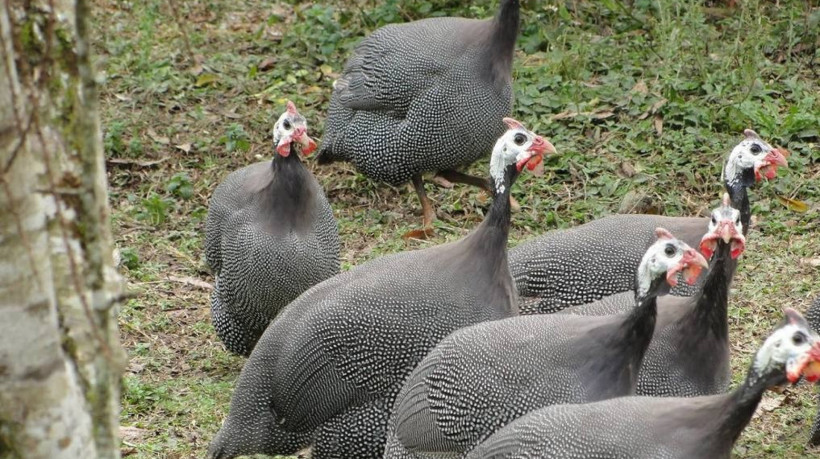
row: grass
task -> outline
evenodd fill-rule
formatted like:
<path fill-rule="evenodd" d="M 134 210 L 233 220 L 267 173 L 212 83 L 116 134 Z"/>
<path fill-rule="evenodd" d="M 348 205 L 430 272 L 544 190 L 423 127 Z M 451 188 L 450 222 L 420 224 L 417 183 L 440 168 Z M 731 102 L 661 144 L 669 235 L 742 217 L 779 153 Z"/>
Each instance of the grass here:
<path fill-rule="evenodd" d="M 556 144 L 561 154 L 546 161 L 544 178 L 522 177 L 513 190 L 523 209 L 512 217 L 511 245 L 553 228 L 572 226 L 606 214 L 631 209 L 675 215 L 700 215 L 718 203 L 722 159 L 747 126 L 791 151 L 790 168 L 753 192 L 754 227 L 733 287 L 730 315 L 736 381 L 744 375 L 749 359 L 787 305 L 803 310 L 818 293 L 820 197 L 820 84 L 820 9 L 815 2 L 794 1 L 766 2 L 750 0 L 729 8 L 722 2 L 525 0 L 522 31 L 515 63 L 515 117 Z M 123 383 L 124 456 L 139 458 L 201 457 L 227 412 L 233 386 L 244 360 L 225 353 L 209 322 L 208 282 L 213 282 L 204 263 L 202 244 L 208 199 L 215 186 L 231 171 L 271 154 L 270 128 L 288 98 L 308 117 L 310 134 L 319 140 L 332 83 L 357 40 L 380 25 L 438 15 L 490 17 L 497 1 L 456 2 L 451 0 L 290 2 L 187 0 L 183 2 L 95 0 L 98 65 L 104 76 L 102 103 L 114 228 L 124 271 L 138 297 L 124 306 L 119 320 L 130 361 Z M 428 184 L 428 191 L 438 206 L 437 236 L 430 242 L 406 242 L 398 236 L 420 224 L 419 206 L 409 186 L 392 187 L 369 181 L 344 164 L 320 168 L 307 161 L 326 190 L 340 224 L 343 269 L 380 255 L 460 238 L 476 225 L 487 208 L 487 197 L 470 188 L 441 189 Z M 816 402 L 808 388 L 800 387 L 766 397 L 765 407 L 736 444 L 736 457 L 803 457 L 813 453 L 804 446 Z M 806 211 L 782 203 L 781 197 L 806 202 Z M 473 173 L 486 174 L 487 158 L 471 167 Z"/>

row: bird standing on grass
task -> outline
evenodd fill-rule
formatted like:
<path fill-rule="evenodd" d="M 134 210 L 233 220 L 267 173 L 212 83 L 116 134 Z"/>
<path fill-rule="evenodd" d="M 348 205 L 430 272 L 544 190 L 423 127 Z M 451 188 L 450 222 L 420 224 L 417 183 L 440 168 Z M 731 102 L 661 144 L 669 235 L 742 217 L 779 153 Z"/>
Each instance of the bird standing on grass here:
<path fill-rule="evenodd" d="M 490 184 L 484 179 L 459 172 L 458 168 L 469 165 L 490 152 L 496 139 L 505 131 L 502 120 L 512 109 L 512 63 L 519 26 L 520 0 L 502 0 L 496 16 L 488 21 L 449 17 L 428 19 L 382 27 L 363 40 L 357 47 L 334 86 L 323 139 L 317 158 L 320 164 L 336 161 L 350 161 L 363 174 L 373 179 L 397 185 L 411 180 L 422 206 L 423 229 L 406 233 L 406 237 L 422 238 L 432 234 L 431 227 L 436 213 L 424 189 L 422 173 L 435 172 L 448 181 L 466 183 L 489 191 Z"/>
<path fill-rule="evenodd" d="M 308 135 L 306 121 L 289 100 L 286 110 L 275 123 L 273 130 L 275 152 L 272 160 L 250 165 L 229 174 L 215 190 L 211 198 L 206 226 L 205 252 L 207 261 L 217 279 L 211 297 L 211 315 L 217 334 L 230 352 L 247 356 L 269 323 L 282 308 L 307 289 L 339 272 L 339 245 L 338 227 L 321 186 L 299 158 L 299 154 L 310 154 L 317 146 Z"/>
<path fill-rule="evenodd" d="M 574 228 L 554 230 L 518 245 L 510 251 L 510 269 L 517 285 L 521 314 L 552 313 L 571 306 L 590 303 L 605 297 L 632 289 L 632 276 L 645 250 L 653 239 L 654 228 L 662 226 L 693 247 L 698 246 L 701 236 L 708 230 L 709 218 L 626 214 L 607 216 Z M 754 131 L 746 129 L 743 140 L 732 149 L 726 160 L 724 170 L 724 187 L 730 195 L 732 207 L 740 211 L 744 236 L 752 225 L 748 191 L 759 180 L 775 178 L 778 166 L 786 166 L 787 151 L 773 147 L 758 136 Z M 700 283 L 690 287 L 682 283 L 672 291 L 672 295 L 691 296 L 698 292 Z M 628 293 L 623 295 L 625 305 L 629 306 L 632 295 Z M 612 233 L 619 234 L 618 238 L 611 238 Z"/>
<path fill-rule="evenodd" d="M 632 309 L 624 313 L 601 317 L 584 317 L 554 314 L 521 316 L 481 323 L 455 331 L 439 343 L 419 364 L 405 382 L 394 406 L 389 425 L 385 458 L 398 459 L 433 456 L 440 457 L 457 457 L 470 449 L 507 423 L 528 412 L 551 404 L 591 402 L 634 393 L 642 360 L 653 334 L 657 313 L 657 297 L 666 293 L 676 283 L 679 272 L 689 282 L 694 282 L 707 263 L 703 256 L 662 228 L 657 228 L 657 242 L 648 248 L 634 276 L 635 292 Z"/>
<path fill-rule="evenodd" d="M 230 414 L 211 446 L 211 451 L 245 450 L 264 443 L 272 432 L 283 430 L 308 435 L 315 432 L 314 459 L 335 458 L 377 458 L 383 455 L 388 416 L 394 399 L 407 375 L 438 341 L 456 329 L 479 322 L 507 317 L 517 314 L 515 289 L 507 267 L 506 252 L 511 216 L 509 197 L 513 183 L 525 167 L 531 170 L 541 162 L 543 154 L 556 152 L 551 144 L 512 119 L 504 119 L 509 129 L 497 141 L 490 160 L 490 175 L 495 197 L 482 223 L 473 232 L 458 241 L 425 249 L 388 255 L 360 265 L 311 288 L 287 306 L 269 326 L 243 368 L 231 404 Z M 292 453 L 272 447 L 252 452 L 271 454 Z"/>
<path fill-rule="evenodd" d="M 796 382 L 802 377 L 812 382 L 820 378 L 820 339 L 797 311 L 785 309 L 785 318 L 760 347 L 750 366 L 746 378 L 733 391 L 717 395 L 686 398 L 667 398 L 638 396 L 617 398 L 588 404 L 556 405 L 530 412 L 504 427 L 468 454 L 466 459 L 537 458 L 654 458 L 660 459 L 729 458 L 734 444 L 751 419 L 766 390 L 770 388 Z"/>

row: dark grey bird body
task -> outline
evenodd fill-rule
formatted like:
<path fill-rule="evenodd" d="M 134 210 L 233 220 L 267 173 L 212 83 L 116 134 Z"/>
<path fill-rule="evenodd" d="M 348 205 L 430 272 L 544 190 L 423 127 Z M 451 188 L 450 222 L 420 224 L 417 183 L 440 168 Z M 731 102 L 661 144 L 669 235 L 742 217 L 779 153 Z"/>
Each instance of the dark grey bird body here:
<path fill-rule="evenodd" d="M 457 456 L 479 443 L 505 424 L 534 409 L 557 403 L 580 403 L 627 395 L 634 392 L 641 360 L 652 336 L 656 315 L 656 295 L 667 292 L 666 275 L 674 256 L 687 256 L 705 265 L 705 259 L 687 246 L 673 245 L 671 237 L 658 240 L 646 253 L 643 279 L 633 274 L 634 281 L 643 284 L 640 298 L 633 298 L 632 312 L 610 316 L 584 317 L 568 315 L 530 315 L 483 323 L 460 329 L 441 341 L 410 375 L 396 401 L 389 424 L 385 458 L 393 458 Z M 661 269 L 648 268 L 652 264 L 663 264 Z M 664 249 L 673 250 L 665 255 L 658 252 Z"/>
<path fill-rule="evenodd" d="M 317 157 L 320 163 L 341 160 L 352 162 L 360 172 L 372 178 L 394 184 L 400 184 L 423 172 L 451 169 L 470 164 L 490 152 L 495 141 L 504 131 L 503 117 L 510 113 L 512 106 L 511 70 L 514 46 L 518 31 L 519 13 L 518 0 L 504 0 L 496 18 L 488 20 L 475 20 L 459 18 L 435 18 L 381 27 L 358 45 L 334 87 L 321 147 Z"/>
<path fill-rule="evenodd" d="M 373 442 L 382 438 L 387 415 L 389 404 L 404 379 L 427 352 L 442 338 L 454 329 L 479 321 L 506 317 L 514 313 L 515 291 L 507 268 L 505 251 L 506 233 L 485 224 L 461 241 L 428 249 L 385 256 L 345 272 L 310 289 L 285 309 L 270 325 L 252 354 L 240 377 L 256 393 L 270 394 L 272 406 L 287 430 L 306 433 L 320 427 L 317 437 L 334 438 L 341 429 L 347 439 L 354 439 L 359 431 L 365 446 L 355 444 L 331 448 L 318 438 L 314 457 L 372 457 Z M 384 399 L 371 410 L 360 408 Z M 360 410 L 366 417 L 350 415 Z M 246 397 L 238 388 L 236 398 Z M 327 456 L 319 454 L 328 448 Z"/>
<path fill-rule="evenodd" d="M 820 333 L 820 297 L 818 297 L 810 307 L 805 316 L 810 326 L 815 332 Z M 811 430 L 809 442 L 812 445 L 816 446 L 820 445 L 820 408 L 818 408 L 818 413 L 817 413 L 813 424 Z M 817 395 L 817 399 L 820 403 L 820 390 Z"/>
<path fill-rule="evenodd" d="M 731 282 L 737 266 L 737 259 L 731 259 L 731 245 L 720 241 L 700 290 L 695 296 L 687 297 L 668 295 L 658 299 L 659 312 L 652 339 L 640 369 L 636 393 L 642 395 L 673 397 L 685 397 L 716 394 L 726 391 L 731 378 L 728 336 L 728 299 Z M 592 316 L 620 313 L 629 309 L 629 291 L 607 297 L 597 302 L 565 309 L 562 313 Z"/>
<path fill-rule="evenodd" d="M 277 428 L 308 434 L 315 432 L 314 458 L 376 458 L 383 454 L 386 428 L 390 409 L 404 379 L 438 341 L 454 330 L 478 322 L 517 315 L 515 288 L 508 269 L 506 250 L 510 219 L 509 190 L 524 164 L 548 151 L 554 152 L 552 145 L 528 131 L 515 120 L 505 119 L 510 128 L 498 141 L 491 160 L 490 172 L 497 191 L 488 213 L 476 230 L 459 241 L 426 249 L 389 255 L 363 264 L 314 286 L 285 308 L 266 330 L 243 369 L 226 426 L 232 429 L 253 428 L 260 423 L 267 425 L 272 411 L 278 420 Z M 220 431 L 220 435 L 227 438 L 232 434 Z"/>
<path fill-rule="evenodd" d="M 666 228 L 679 239 L 694 247 L 698 245 L 701 238 L 708 228 L 709 219 L 694 217 L 673 217 L 650 215 L 611 215 L 573 228 L 550 231 L 541 236 L 522 243 L 510 250 L 510 267 L 519 295 L 519 310 L 521 314 L 553 313 L 572 306 L 590 303 L 610 295 L 626 292 L 624 296 L 626 309 L 634 305 L 634 274 L 646 250 L 655 239 L 654 229 L 658 227 Z M 698 287 L 679 283 L 670 294 L 687 296 L 696 293 Z"/>
<path fill-rule="evenodd" d="M 653 229 L 661 225 L 685 243 L 696 246 L 708 227 L 709 219 L 696 217 L 668 217 L 629 214 L 608 216 L 571 229 L 551 231 L 509 250 L 510 267 L 519 295 L 521 314 L 550 313 L 569 307 L 588 303 L 632 289 L 632 276 L 652 238 Z M 781 152 L 760 139 L 753 131 L 747 130 L 743 141 L 733 148 L 726 161 L 724 171 L 724 185 L 731 198 L 732 207 L 741 211 L 744 235 L 749 231 L 751 224 L 748 189 L 755 185 L 758 172 L 772 179 L 778 165 L 785 166 L 785 159 Z M 681 283 L 671 291 L 672 295 L 691 296 L 699 292 L 702 281 L 692 286 Z"/>
<path fill-rule="evenodd" d="M 512 422 L 465 456 L 470 459 L 533 458 L 578 459 L 604 458 L 609 459 L 680 459 L 704 458 L 717 459 L 730 457 L 734 440 L 728 441 L 727 436 L 739 434 L 745 423 L 728 432 L 721 427 L 728 422 L 726 418 L 745 408 L 743 415 L 750 419 L 760 398 L 747 401 L 741 408 L 736 407 L 735 393 L 696 398 L 680 398 L 624 397 L 586 404 L 556 405 L 534 411 Z"/>
<path fill-rule="evenodd" d="M 409 377 L 394 407 L 394 418 L 389 424 L 385 458 L 424 457 L 456 457 L 513 419 L 533 409 L 555 403 L 578 403 L 626 395 L 633 391 L 642 352 L 636 359 L 633 352 L 626 359 L 623 347 L 614 346 L 618 326 L 608 317 L 582 318 L 569 315 L 537 315 L 484 323 L 460 330 L 443 341 L 424 359 Z M 602 337 L 577 350 L 578 342 L 591 333 L 598 333 Z"/>
<path fill-rule="evenodd" d="M 689 459 L 694 458 L 729 458 L 735 442 L 750 420 L 765 391 L 770 387 L 785 384 L 788 380 L 795 381 L 803 370 L 798 362 L 817 359 L 817 336 L 811 332 L 803 319 L 795 311 L 787 311 L 787 321 L 780 325 L 758 351 L 744 382 L 731 393 L 690 398 L 662 398 L 639 396 L 620 397 L 588 404 L 554 405 L 533 411 L 508 424 L 466 455 L 467 459 L 535 458 L 578 459 L 601 458 Z"/>
<path fill-rule="evenodd" d="M 211 297 L 212 320 L 218 335 L 228 349 L 237 354 L 248 355 L 268 324 L 282 308 L 310 287 L 339 272 L 339 243 L 338 228 L 331 209 L 318 182 L 294 153 L 285 158 L 276 153 L 273 160 L 249 165 L 230 174 L 216 189 L 211 199 L 206 227 L 205 258 L 216 276 L 216 285 Z"/>

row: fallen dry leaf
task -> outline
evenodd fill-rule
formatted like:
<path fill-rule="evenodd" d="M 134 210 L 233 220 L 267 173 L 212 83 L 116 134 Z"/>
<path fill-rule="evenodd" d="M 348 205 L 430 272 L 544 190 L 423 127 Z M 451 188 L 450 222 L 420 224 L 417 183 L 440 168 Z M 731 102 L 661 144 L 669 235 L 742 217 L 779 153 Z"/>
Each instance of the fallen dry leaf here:
<path fill-rule="evenodd" d="M 597 112 L 591 114 L 591 117 L 595 119 L 605 119 L 614 116 L 614 112 L 610 110 L 606 110 Z"/>
<path fill-rule="evenodd" d="M 134 374 L 141 373 L 145 368 L 145 364 L 137 362 L 136 360 L 131 360 L 128 366 L 127 371 Z"/>
<path fill-rule="evenodd" d="M 243 116 L 234 112 L 222 112 L 221 115 L 227 118 L 232 119 L 241 119 L 242 117 Z"/>
<path fill-rule="evenodd" d="M 765 412 L 767 413 L 775 410 L 780 407 L 783 403 L 785 396 L 779 395 L 775 396 L 764 396 L 757 408 L 753 416 L 755 418 L 761 415 Z"/>
<path fill-rule="evenodd" d="M 184 144 L 175 145 L 175 149 L 176 148 L 186 153 L 190 153 L 190 152 L 192 148 L 192 144 L 190 143 L 182 143 Z"/>
<path fill-rule="evenodd" d="M 652 113 L 656 112 L 667 103 L 667 99 L 663 98 L 656 102 L 652 105 L 649 111 Z"/>
<path fill-rule="evenodd" d="M 119 433 L 120 437 L 123 441 L 130 442 L 138 440 L 147 434 L 148 430 L 135 427 L 131 426 L 119 426 Z"/>
<path fill-rule="evenodd" d="M 659 115 L 655 115 L 653 124 L 658 135 L 659 136 L 661 136 L 663 132 L 663 120 L 661 116 Z"/>
<path fill-rule="evenodd" d="M 195 83 L 195 87 L 202 87 L 214 84 L 218 82 L 220 78 L 216 74 L 210 73 L 202 73 L 197 79 Z"/>
<path fill-rule="evenodd" d="M 801 263 L 812 267 L 820 267 L 820 257 L 815 257 L 817 258 L 806 258 L 801 260 Z"/>
<path fill-rule="evenodd" d="M 623 162 L 621 165 L 621 170 L 626 177 L 633 177 L 636 173 L 637 172 L 635 168 L 631 163 L 627 162 Z"/>
<path fill-rule="evenodd" d="M 260 71 L 266 71 L 271 69 L 275 66 L 276 60 L 274 57 L 269 57 L 265 59 L 256 67 Z"/>
<path fill-rule="evenodd" d="M 132 100 L 129 96 L 122 94 L 114 94 L 115 98 L 116 98 L 121 101 L 126 102 L 131 102 Z"/>
<path fill-rule="evenodd" d="M 160 159 L 152 160 L 141 160 L 118 158 L 107 158 L 106 161 L 107 164 L 117 166 L 129 166 L 150 167 L 154 166 L 163 162 L 169 158 L 165 157 Z"/>
<path fill-rule="evenodd" d="M 633 87 L 630 92 L 635 92 L 643 94 L 647 94 L 648 93 L 648 89 L 646 84 L 643 80 L 639 80 Z"/>
<path fill-rule="evenodd" d="M 179 277 L 171 275 L 168 278 L 170 281 L 177 282 L 189 285 L 200 288 L 204 290 L 209 290 L 209 291 L 214 289 L 213 285 L 207 282 L 197 279 L 190 277 Z"/>
<path fill-rule="evenodd" d="M 778 195 L 777 199 L 788 208 L 796 212 L 803 213 L 808 212 L 808 205 L 804 202 L 799 200 Z"/>
<path fill-rule="evenodd" d="M 324 64 L 319 67 L 323 75 L 327 76 L 331 76 L 333 73 L 332 67 L 330 65 Z"/>
<path fill-rule="evenodd" d="M 200 64 L 196 64 L 192 66 L 186 71 L 191 74 L 195 76 L 198 76 L 203 73 L 204 69 L 202 65 Z"/>
<path fill-rule="evenodd" d="M 146 133 L 153 141 L 164 145 L 168 145 L 170 143 L 170 139 L 168 137 L 162 136 L 157 133 L 151 128 L 149 128 Z"/>
<path fill-rule="evenodd" d="M 551 120 L 559 120 L 574 117 L 578 115 L 578 112 L 565 111 L 551 116 Z"/>

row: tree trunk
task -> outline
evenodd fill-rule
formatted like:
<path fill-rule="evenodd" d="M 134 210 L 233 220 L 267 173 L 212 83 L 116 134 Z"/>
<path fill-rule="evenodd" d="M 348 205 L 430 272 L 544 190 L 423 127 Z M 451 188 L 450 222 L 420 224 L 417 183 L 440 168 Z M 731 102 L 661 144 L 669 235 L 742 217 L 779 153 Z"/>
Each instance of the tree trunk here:
<path fill-rule="evenodd" d="M 0 219 L 0 458 L 119 458 L 118 439 L 119 379 L 124 359 L 117 335 L 115 311 L 122 284 L 114 269 L 96 85 L 88 54 L 88 14 L 86 0 L 7 0 L 0 3 Z"/>

